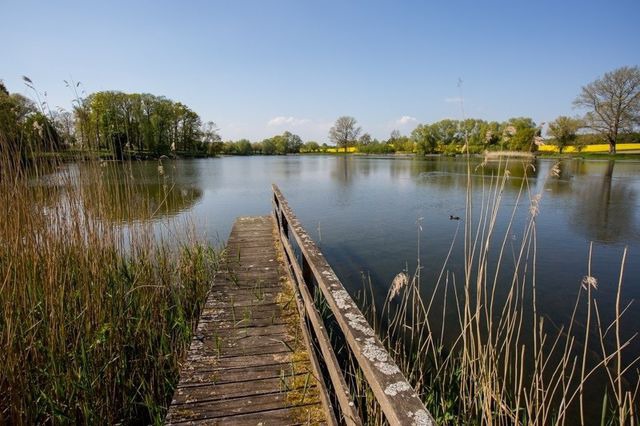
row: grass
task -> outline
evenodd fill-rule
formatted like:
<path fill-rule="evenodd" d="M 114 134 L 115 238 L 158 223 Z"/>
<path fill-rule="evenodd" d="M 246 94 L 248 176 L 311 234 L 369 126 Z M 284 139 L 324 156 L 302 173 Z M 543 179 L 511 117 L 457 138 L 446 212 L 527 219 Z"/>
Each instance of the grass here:
<path fill-rule="evenodd" d="M 176 225 L 164 223 L 160 234 L 150 221 L 131 219 L 131 209 L 139 210 L 135 216 L 153 219 L 163 209 L 150 202 L 149 197 L 136 198 L 136 205 L 129 205 L 133 179 L 125 164 L 88 160 L 80 166 L 59 163 L 60 159 L 42 157 L 25 167 L 8 148 L 6 141 L 0 140 L 0 204 L 3 218 L 0 222 L 0 410 L 0 424 L 65 423 L 161 423 L 178 378 L 179 362 L 189 344 L 193 328 L 209 287 L 209 279 L 218 262 L 216 253 Z M 103 178 L 104 174 L 117 175 L 126 183 L 115 189 Z M 117 223 L 109 221 L 106 217 L 125 218 Z"/>

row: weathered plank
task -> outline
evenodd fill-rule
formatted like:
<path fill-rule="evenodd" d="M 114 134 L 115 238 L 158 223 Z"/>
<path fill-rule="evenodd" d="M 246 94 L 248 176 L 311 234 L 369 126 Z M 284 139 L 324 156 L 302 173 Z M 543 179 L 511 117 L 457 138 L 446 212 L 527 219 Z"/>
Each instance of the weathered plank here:
<path fill-rule="evenodd" d="M 286 424 L 325 423 L 329 409 L 321 404 L 322 382 L 317 380 L 304 343 L 292 291 L 288 286 L 275 245 L 273 220 L 269 217 L 238 218 L 232 229 L 221 271 L 215 277 L 188 353 L 181 369 L 180 380 L 166 419 L 167 424 L 195 423 L 210 424 Z"/>
<path fill-rule="evenodd" d="M 274 214 L 278 221 L 283 245 L 288 248 L 290 237 L 298 246 L 304 263 L 300 267 L 291 254 L 292 265 L 303 284 L 305 273 L 314 278 L 328 305 L 346 341 L 387 420 L 392 424 L 427 426 L 436 423 L 413 388 L 408 382 L 373 330 L 320 251 L 294 214 L 278 187 L 273 184 L 274 204 Z M 332 382 L 337 389 L 342 389 L 342 383 L 332 377 Z M 323 328 L 320 324 L 313 324 L 316 331 L 321 334 Z M 308 300 L 307 311 L 313 311 L 312 303 Z"/>

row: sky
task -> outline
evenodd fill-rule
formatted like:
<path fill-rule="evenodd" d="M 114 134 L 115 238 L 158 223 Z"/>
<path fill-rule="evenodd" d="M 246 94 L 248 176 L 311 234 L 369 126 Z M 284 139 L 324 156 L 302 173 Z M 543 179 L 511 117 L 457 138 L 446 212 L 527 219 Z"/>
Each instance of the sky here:
<path fill-rule="evenodd" d="M 385 140 L 395 128 L 408 135 L 417 124 L 465 117 L 501 121 L 524 115 L 539 123 L 551 121 L 559 115 L 578 115 L 571 105 L 583 85 L 618 67 L 640 65 L 640 0 L 578 1 L 371 1 L 239 0 L 217 1 L 62 1 L 0 0 L 0 77 L 10 91 L 34 97 L 21 78 L 27 75 L 52 108 L 70 109 L 73 99 L 103 90 L 159 94 L 188 105 L 205 121 L 215 121 L 224 140 L 260 140 L 288 130 L 308 141 L 328 142 L 328 130 L 340 115 L 354 116 L 364 131 Z M 78 95 L 63 80 L 81 82 Z"/>

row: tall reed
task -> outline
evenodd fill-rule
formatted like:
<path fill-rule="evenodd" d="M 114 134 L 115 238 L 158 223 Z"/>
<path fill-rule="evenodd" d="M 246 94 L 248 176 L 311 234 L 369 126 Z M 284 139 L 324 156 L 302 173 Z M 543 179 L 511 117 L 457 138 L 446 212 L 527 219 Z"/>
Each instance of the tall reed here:
<path fill-rule="evenodd" d="M 0 135 L 0 304 L 0 423 L 22 424 L 45 423 L 161 423 L 178 377 L 178 364 L 189 343 L 191 332 L 208 289 L 210 277 L 218 262 L 215 252 L 176 225 L 164 222 L 162 234 L 157 231 L 157 215 L 162 206 L 154 206 L 147 197 L 132 197 L 133 176 L 126 164 L 90 160 L 74 164 L 61 164 L 49 156 L 47 162 L 21 158 Z M 147 220 L 132 220 L 131 210 L 142 211 Z M 108 176 L 122 180 L 125 185 L 113 185 Z M 171 182 L 166 182 L 165 191 L 171 191 Z"/>
<path fill-rule="evenodd" d="M 510 178 L 509 163 L 500 163 L 497 174 L 483 177 L 479 183 L 482 196 L 475 206 L 470 194 L 477 183 L 471 179 L 472 169 L 468 170 L 466 219 L 458 225 L 436 282 L 424 282 L 421 276 L 420 249 L 422 225 L 418 223 L 418 262 L 414 272 L 404 271 L 396 277 L 381 309 L 376 310 L 372 291 L 363 291 L 360 302 L 388 349 L 436 419 L 443 424 L 638 424 L 638 418 L 638 358 L 625 352 L 635 334 L 628 340 L 622 339 L 620 329 L 626 307 L 621 304 L 626 248 L 621 260 L 614 319 L 605 323 L 597 301 L 597 279 L 591 275 L 591 253 L 586 261 L 586 273 L 582 281 L 576 283 L 578 292 L 568 324 L 555 327 L 538 309 L 536 295 L 536 260 L 537 256 L 536 223 L 543 192 L 534 193 L 525 172 L 514 205 L 503 204 L 503 191 Z M 453 272 L 448 260 L 456 249 L 464 252 L 464 269 L 461 275 Z M 523 207 L 529 209 L 522 226 L 517 217 Z M 506 225 L 498 223 L 502 211 L 510 218 Z M 520 241 L 515 243 L 511 237 L 519 225 Z M 372 412 L 375 403 L 368 398 L 366 411 Z M 463 247 L 457 247 L 459 231 L 463 233 Z M 599 354 L 591 350 L 594 341 L 600 348 Z M 558 175 L 558 166 L 551 168 L 551 175 Z"/>

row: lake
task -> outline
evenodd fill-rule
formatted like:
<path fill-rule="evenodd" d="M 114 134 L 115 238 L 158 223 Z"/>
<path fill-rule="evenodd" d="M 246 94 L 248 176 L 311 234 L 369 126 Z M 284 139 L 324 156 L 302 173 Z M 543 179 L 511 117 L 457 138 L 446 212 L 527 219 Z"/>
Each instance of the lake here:
<path fill-rule="evenodd" d="M 212 243 L 219 244 L 225 241 L 236 216 L 269 214 L 271 207 L 271 184 L 276 183 L 309 233 L 316 241 L 347 289 L 354 294 L 363 288 L 363 276 L 370 277 L 378 301 L 383 300 L 395 275 L 406 268 L 411 272 L 415 269 L 419 237 L 423 286 L 427 287 L 435 282 L 454 237 L 455 245 L 446 268 L 461 281 L 463 276 L 463 234 L 467 188 L 467 160 L 447 158 L 377 158 L 361 156 L 306 156 L 265 156 L 163 161 L 163 174 L 159 175 L 157 162 L 134 162 L 131 167 L 142 190 L 156 194 L 158 200 L 167 199 L 157 214 L 180 219 L 189 218 L 194 221 L 198 233 Z M 576 295 L 587 270 L 589 243 L 593 242 L 592 275 L 598 279 L 596 294 L 604 322 L 612 318 L 618 279 L 624 247 L 629 247 L 624 272 L 622 307 L 640 295 L 640 162 L 624 161 L 566 160 L 561 162 L 559 176 L 549 176 L 556 159 L 538 159 L 527 165 L 512 159 L 507 166 L 510 176 L 504 188 L 496 228 L 494 245 L 501 243 L 506 232 L 504 274 L 509 277 L 529 212 L 531 198 L 541 194 L 536 224 L 538 309 L 557 326 L 568 322 Z M 479 167 L 481 159 L 472 159 L 473 222 L 477 223 L 486 191 L 490 174 L 500 173 L 498 162 Z M 634 302 L 624 316 L 623 337 L 637 332 L 640 319 L 640 306 Z M 511 228 L 506 230 L 521 187 L 525 166 L 530 190 L 522 194 Z M 640 344 L 636 340 L 627 355 L 640 354 Z M 462 217 L 460 221 L 450 220 L 450 216 Z"/>

